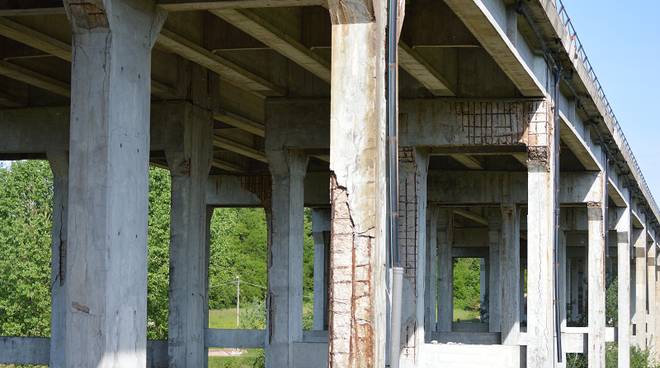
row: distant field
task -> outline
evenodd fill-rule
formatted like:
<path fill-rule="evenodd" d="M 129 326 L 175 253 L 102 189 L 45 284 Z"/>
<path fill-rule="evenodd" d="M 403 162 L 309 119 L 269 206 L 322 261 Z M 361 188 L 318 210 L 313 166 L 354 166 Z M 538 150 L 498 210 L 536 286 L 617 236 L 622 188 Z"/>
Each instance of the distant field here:
<path fill-rule="evenodd" d="M 209 356 L 209 368 L 259 368 L 253 364 L 261 354 L 261 349 L 246 349 L 246 352 L 240 356 L 225 357 Z M 212 328 L 233 329 L 237 328 L 236 323 L 236 308 L 226 308 L 228 309 L 212 310 L 209 311 L 209 327 Z M 241 316 L 244 311 L 241 307 Z"/>

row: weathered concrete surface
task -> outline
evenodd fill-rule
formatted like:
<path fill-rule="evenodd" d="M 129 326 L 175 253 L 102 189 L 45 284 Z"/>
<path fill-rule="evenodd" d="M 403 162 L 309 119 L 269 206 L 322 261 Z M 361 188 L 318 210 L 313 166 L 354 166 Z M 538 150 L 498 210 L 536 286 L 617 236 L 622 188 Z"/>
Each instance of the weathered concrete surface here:
<path fill-rule="evenodd" d="M 385 326 L 386 296 L 385 288 L 386 238 L 385 132 L 385 0 L 369 2 L 359 0 L 343 2 L 333 0 L 329 3 L 332 21 L 332 61 L 330 127 L 330 155 L 332 222 L 330 291 L 329 353 L 328 367 L 355 368 L 383 366 L 385 362 Z"/>
<path fill-rule="evenodd" d="M 256 178 L 254 176 L 215 175 L 210 177 L 207 183 L 206 193 L 207 197 L 207 204 L 216 207 L 262 207 L 264 205 L 258 195 L 249 190 L 247 182 Z M 304 182 L 304 202 L 306 207 L 326 207 L 330 205 L 329 194 L 329 174 L 324 172 L 311 172 L 305 175 Z M 269 180 L 269 178 L 263 177 L 263 180 Z"/>
<path fill-rule="evenodd" d="M 266 206 L 269 219 L 268 297 L 267 302 L 267 329 L 265 349 L 267 367 L 294 367 L 293 343 L 302 341 L 302 298 L 303 286 L 302 281 L 304 221 L 304 180 L 308 160 L 304 154 L 294 151 L 267 151 L 272 180 L 272 194 L 270 207 Z"/>
<path fill-rule="evenodd" d="M 206 204 L 206 189 L 212 157 L 212 119 L 207 111 L 189 104 L 184 116 L 182 132 L 177 150 L 169 150 L 165 152 L 171 176 L 171 198 L 169 294 L 168 353 L 170 367 L 206 367 L 208 362 L 207 351 L 205 344 L 205 330 L 208 325 L 208 252 L 207 236 L 209 215 Z"/>
<path fill-rule="evenodd" d="M 588 277 L 588 324 L 589 328 L 588 345 L 588 358 L 589 366 L 601 367 L 605 367 L 605 329 L 606 325 L 605 314 L 605 250 L 606 246 L 605 239 L 605 228 L 603 216 L 603 202 L 591 202 L 587 204 L 589 228 L 588 265 L 589 270 Z"/>
<path fill-rule="evenodd" d="M 527 174 L 520 172 L 473 171 L 435 171 L 429 171 L 429 187 L 428 196 L 429 202 L 436 204 L 443 204 L 480 205 L 487 204 L 498 205 L 507 201 L 519 204 L 527 203 L 535 194 L 531 188 L 528 191 Z M 595 189 L 599 184 L 597 173 L 585 172 L 563 172 L 559 187 L 559 204 L 583 204 L 587 202 L 601 200 L 601 198 L 593 195 Z"/>
<path fill-rule="evenodd" d="M 67 255 L 65 367 L 142 367 L 146 366 L 147 233 L 150 79 L 151 69 L 151 49 L 164 18 L 152 2 L 111 0 L 89 6 L 71 1 L 64 1 L 73 26 L 73 53 L 71 105 Z"/>
<path fill-rule="evenodd" d="M 633 321 L 635 326 L 634 333 L 633 345 L 643 349 L 647 347 L 646 320 L 647 287 L 646 262 L 646 252 L 647 250 L 646 229 L 633 229 L 634 248 L 633 246 L 634 254 L 635 270 L 634 274 L 635 284 L 635 295 Z"/>
<path fill-rule="evenodd" d="M 553 267 L 554 263 L 553 250 L 556 239 L 556 215 L 557 205 L 556 190 L 558 183 L 557 151 L 559 142 L 555 134 L 550 102 L 539 103 L 537 112 L 530 124 L 529 130 L 536 133 L 530 139 L 530 145 L 528 155 L 528 192 L 527 239 L 528 243 L 527 268 L 528 291 L 527 308 L 527 366 L 539 368 L 553 368 L 555 362 L 553 333 L 554 329 L 554 278 Z"/>
<path fill-rule="evenodd" d="M 424 324 L 425 342 L 430 342 L 430 334 L 436 330 L 437 319 L 436 316 L 438 288 L 438 224 L 439 208 L 434 206 L 427 209 L 427 240 L 425 276 L 426 277 L 425 294 Z"/>
<path fill-rule="evenodd" d="M 505 345 L 517 345 L 520 331 L 520 261 L 520 236 L 518 210 L 515 205 L 506 205 L 501 206 L 502 220 L 502 239 L 500 255 L 500 268 L 502 297 L 501 314 L 501 342 Z"/>
<path fill-rule="evenodd" d="M 51 241 L 51 330 L 49 367 L 63 367 L 65 363 L 64 346 L 66 335 L 66 312 L 67 308 L 65 300 L 66 267 L 67 251 L 67 227 L 68 185 L 68 153 L 60 151 L 50 151 L 47 156 L 53 175 L 53 203 Z"/>
<path fill-rule="evenodd" d="M 401 323 L 401 336 L 400 367 L 414 367 L 417 360 L 421 359 L 419 347 L 424 343 L 425 323 L 424 317 L 425 310 L 426 268 L 427 257 L 426 253 L 427 221 L 427 178 L 429 159 L 427 151 L 423 149 L 408 147 L 399 147 L 399 228 L 398 228 L 400 264 L 404 269 L 404 275 Z"/>
<path fill-rule="evenodd" d="M 616 226 L 617 242 L 617 256 L 618 310 L 618 333 L 617 337 L 618 349 L 618 368 L 628 368 L 630 364 L 631 326 L 631 292 L 630 288 L 631 284 L 631 239 L 632 233 L 630 213 L 630 206 L 620 209 L 621 213 Z"/>
<path fill-rule="evenodd" d="M 489 332 L 500 332 L 500 318 L 502 297 L 501 294 L 502 288 L 500 256 L 501 249 L 501 228 L 502 224 L 500 211 L 496 209 L 491 209 L 488 214 L 488 243 L 489 247 L 488 268 L 489 273 L 488 278 L 488 314 Z"/>
<path fill-rule="evenodd" d="M 313 293 L 314 297 L 313 326 L 313 330 L 327 330 L 327 322 L 328 300 L 327 296 L 328 262 L 327 256 L 329 251 L 330 233 L 330 209 L 312 209 L 312 234 L 314 242 L 314 274 Z"/>
<path fill-rule="evenodd" d="M 437 233 L 437 237 L 438 273 L 439 271 L 438 282 L 437 317 L 437 324 L 436 331 L 441 332 L 451 332 L 453 317 L 453 262 L 451 250 L 454 241 L 453 232 L 453 215 L 450 210 L 445 209 L 441 209 L 438 214 Z"/>

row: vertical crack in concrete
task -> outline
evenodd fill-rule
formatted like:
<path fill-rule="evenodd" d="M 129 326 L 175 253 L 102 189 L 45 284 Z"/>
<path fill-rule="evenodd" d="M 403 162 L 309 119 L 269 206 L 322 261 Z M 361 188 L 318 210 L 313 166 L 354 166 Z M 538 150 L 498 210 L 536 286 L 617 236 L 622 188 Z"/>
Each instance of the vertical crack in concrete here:
<path fill-rule="evenodd" d="M 374 322 L 373 303 L 374 295 L 373 288 L 372 249 L 374 242 L 373 227 L 360 232 L 356 230 L 347 188 L 338 183 L 336 175 L 331 171 L 331 202 L 332 206 L 331 253 L 329 304 L 330 311 L 329 338 L 329 362 L 332 367 L 372 367 L 374 363 Z"/>

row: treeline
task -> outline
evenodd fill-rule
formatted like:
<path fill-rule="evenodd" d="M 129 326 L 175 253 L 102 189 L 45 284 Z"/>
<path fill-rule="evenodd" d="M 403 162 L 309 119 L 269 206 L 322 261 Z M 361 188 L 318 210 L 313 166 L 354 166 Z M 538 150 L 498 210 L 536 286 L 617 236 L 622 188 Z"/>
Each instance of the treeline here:
<path fill-rule="evenodd" d="M 6 168 L 0 167 L 0 336 L 48 336 L 50 332 L 50 312 L 52 197 L 52 174 L 46 161 L 19 161 Z M 241 303 L 263 301 L 267 282 L 267 233 L 265 215 L 263 209 L 242 209 L 229 208 L 215 210 L 211 223 L 209 275 L 209 308 L 218 309 L 234 306 L 236 302 L 236 278 L 241 277 Z M 151 168 L 150 173 L 148 247 L 148 333 L 150 339 L 162 339 L 167 337 L 170 218 L 170 177 L 166 170 Z M 311 235 L 311 213 L 305 211 L 304 270 L 304 299 L 308 303 L 312 300 L 313 280 L 313 243 Z"/>

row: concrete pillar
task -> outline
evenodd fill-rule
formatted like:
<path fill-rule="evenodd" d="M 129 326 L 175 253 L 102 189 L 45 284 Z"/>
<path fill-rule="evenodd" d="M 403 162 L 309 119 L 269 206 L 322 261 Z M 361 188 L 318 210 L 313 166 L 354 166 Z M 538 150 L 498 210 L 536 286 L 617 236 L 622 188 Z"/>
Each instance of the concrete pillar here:
<path fill-rule="evenodd" d="M 399 147 L 399 224 L 398 233 L 401 265 L 404 269 L 401 334 L 401 342 L 404 349 L 401 359 L 405 362 L 414 365 L 415 359 L 424 341 L 425 329 L 424 319 L 425 311 L 424 299 L 426 284 L 426 242 L 427 190 L 427 180 L 429 156 L 425 150 L 411 147 Z"/>
<path fill-rule="evenodd" d="M 646 259 L 646 229 L 635 229 L 633 232 L 634 245 L 635 265 L 635 308 L 633 318 L 635 325 L 635 335 L 634 344 L 638 347 L 642 349 L 646 348 L 646 298 L 647 294 Z"/>
<path fill-rule="evenodd" d="M 527 355 L 527 366 L 538 368 L 551 368 L 555 365 L 554 342 L 554 251 L 556 239 L 556 213 L 558 206 L 556 197 L 558 182 L 558 148 L 559 140 L 553 119 L 550 101 L 539 102 L 536 112 L 532 112 L 529 131 L 528 160 L 528 208 L 527 231 L 528 251 L 527 255 L 528 269 L 527 334 L 528 338 Z"/>
<path fill-rule="evenodd" d="M 501 229 L 501 213 L 499 209 L 489 209 L 488 217 L 489 227 L 488 231 L 489 251 L 488 298 L 489 332 L 500 332 L 500 321 L 501 291 L 502 283 L 500 269 L 500 249 L 501 237 L 500 233 Z"/>
<path fill-rule="evenodd" d="M 267 339 L 265 348 L 266 352 L 266 367 L 294 367 L 293 343 L 302 341 L 303 252 L 304 234 L 304 178 L 306 174 L 308 159 L 303 153 L 295 151 L 267 151 L 272 180 L 272 191 L 269 226 L 270 252 L 268 267 Z"/>
<path fill-rule="evenodd" d="M 385 365 L 386 319 L 386 175 L 385 54 L 386 2 L 382 0 L 359 0 L 348 2 L 333 0 L 328 3 L 332 24 L 331 132 L 330 155 L 332 219 L 330 291 L 329 368 L 381 367 Z"/>
<path fill-rule="evenodd" d="M 436 330 L 440 332 L 451 332 L 453 317 L 453 269 L 452 246 L 452 224 L 453 216 L 450 210 L 445 209 L 441 209 L 438 218 L 438 269 L 439 275 L 438 308 L 437 313 L 438 322 Z"/>
<path fill-rule="evenodd" d="M 566 243 L 566 232 L 561 228 L 558 235 L 558 240 L 559 264 L 557 268 L 557 276 L 559 279 L 558 286 L 559 284 L 559 318 L 560 332 L 565 331 L 568 324 L 566 313 L 567 296 L 566 287 L 567 254 Z M 566 367 L 566 348 L 563 346 L 562 353 L 562 357 L 560 366 Z"/>
<path fill-rule="evenodd" d="M 329 251 L 330 233 L 330 209 L 312 209 L 312 232 L 314 243 L 314 299 L 313 322 L 313 330 L 327 330 L 328 294 L 328 261 L 327 256 Z"/>
<path fill-rule="evenodd" d="M 647 279 L 648 291 L 647 298 L 648 296 L 647 307 L 647 346 L 651 349 L 655 349 L 655 325 L 656 297 L 655 293 L 656 287 L 656 248 L 654 243 L 647 234 Z"/>
<path fill-rule="evenodd" d="M 655 323 L 653 327 L 654 335 L 654 357 L 657 361 L 660 356 L 660 319 L 659 315 L 660 311 L 660 305 L 657 300 L 657 299 L 660 294 L 660 268 L 658 267 L 660 254 L 657 251 L 658 243 L 654 242 L 651 246 L 656 248 L 655 269 L 655 292 L 656 302 L 650 305 L 654 311 L 655 315 L 654 321 Z M 657 239 L 657 233 L 656 236 Z"/>
<path fill-rule="evenodd" d="M 51 329 L 49 367 L 65 367 L 64 347 L 66 335 L 66 311 L 65 296 L 67 241 L 68 170 L 68 153 L 61 152 L 48 152 L 47 156 L 53 175 L 53 203 L 51 241 Z"/>
<path fill-rule="evenodd" d="M 486 258 L 481 258 L 480 261 L 480 321 L 485 321 L 488 317 L 487 307 L 485 308 L 488 295 L 488 263 Z"/>
<path fill-rule="evenodd" d="M 617 277 L 618 289 L 618 324 L 617 328 L 618 336 L 617 340 L 618 344 L 618 368 L 628 368 L 630 364 L 631 324 L 631 292 L 630 287 L 631 273 L 630 262 L 631 254 L 630 250 L 631 246 L 631 226 L 630 207 L 621 209 L 622 212 L 616 225 L 617 237 L 617 269 L 618 273 Z"/>
<path fill-rule="evenodd" d="M 511 205 L 503 205 L 501 209 L 502 217 L 502 240 L 500 252 L 500 267 L 502 300 L 501 311 L 501 328 L 502 344 L 507 345 L 517 345 L 520 332 L 520 265 L 520 249 L 519 234 L 516 223 L 518 222 L 517 210 L 515 206 Z"/>
<path fill-rule="evenodd" d="M 188 103 L 181 125 L 181 141 L 178 145 L 178 149 L 165 152 L 171 176 L 171 200 L 170 243 L 168 358 L 170 367 L 206 367 L 208 363 L 208 356 L 204 338 L 208 322 L 208 272 L 207 225 L 206 186 L 212 158 L 212 119 L 207 111 Z"/>
<path fill-rule="evenodd" d="M 149 151 L 151 49 L 164 19 L 152 1 L 124 0 L 96 1 L 92 3 L 66 0 L 64 4 L 73 29 L 72 46 L 71 104 L 67 254 L 65 367 L 145 367 L 146 361 L 148 167 Z"/>
<path fill-rule="evenodd" d="M 438 281 L 438 220 L 440 208 L 433 206 L 428 209 L 427 222 L 427 260 L 426 265 L 427 275 L 426 273 L 427 284 L 425 288 L 426 300 L 426 305 L 424 313 L 425 317 L 424 324 L 424 329 L 426 337 L 424 342 L 431 342 L 431 333 L 436 331 L 437 321 Z"/>
<path fill-rule="evenodd" d="M 570 288 L 571 320 L 572 322 L 576 322 L 578 320 L 579 312 L 579 265 L 578 258 L 571 258 L 570 267 Z"/>
<path fill-rule="evenodd" d="M 606 305 L 605 298 L 605 287 L 606 283 L 605 276 L 605 225 L 603 215 L 603 202 L 589 202 L 587 205 L 588 227 L 588 310 L 588 363 L 590 367 L 605 367 L 605 336 L 606 320 L 605 309 Z"/>

